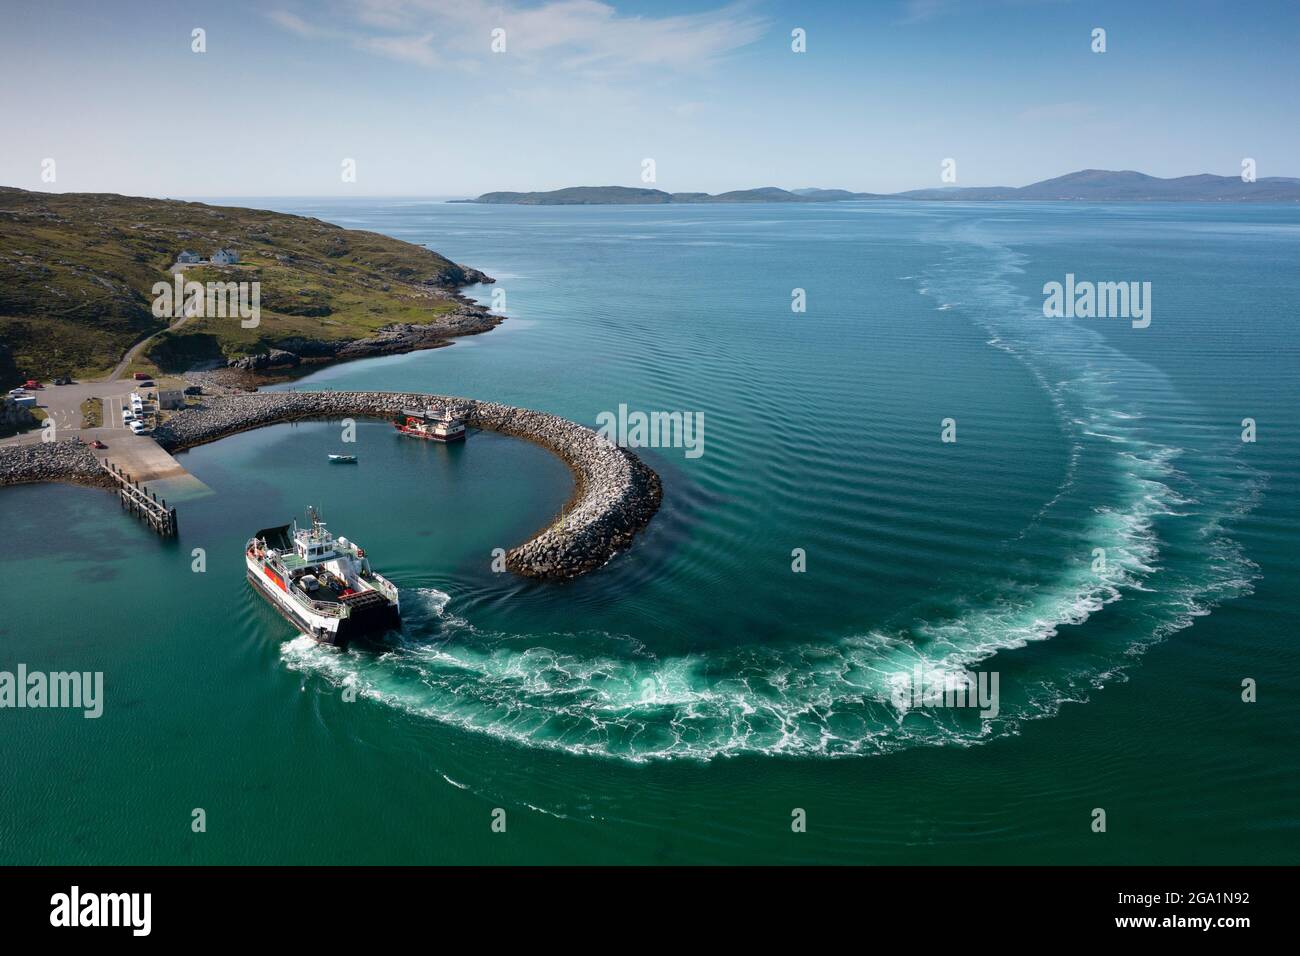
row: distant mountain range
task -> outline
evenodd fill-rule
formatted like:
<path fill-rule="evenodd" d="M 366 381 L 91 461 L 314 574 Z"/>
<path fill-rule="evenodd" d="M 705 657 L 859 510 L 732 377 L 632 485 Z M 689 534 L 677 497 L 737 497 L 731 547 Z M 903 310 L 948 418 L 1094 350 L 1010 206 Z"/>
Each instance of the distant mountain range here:
<path fill-rule="evenodd" d="M 1203 174 L 1164 179 L 1132 171 L 1084 170 L 1022 187 L 980 187 L 914 190 L 896 194 L 904 198 L 931 200 L 950 200 L 1127 201 L 1250 201 L 1283 202 L 1300 201 L 1300 178 L 1263 177 L 1254 182 L 1243 182 L 1241 178 Z"/>
<path fill-rule="evenodd" d="M 614 186 L 594 187 L 572 187 L 546 192 L 491 192 L 462 202 L 490 204 L 567 205 L 710 203 L 827 202 L 893 199 L 940 201 L 1095 201 L 1300 202 L 1300 178 L 1266 177 L 1247 183 L 1236 177 L 1202 174 L 1164 179 L 1132 171 L 1084 170 L 1021 187 L 953 187 L 913 190 L 892 194 L 865 193 L 839 189 L 806 188 L 793 190 L 769 187 L 712 194 L 699 192 L 671 193 L 656 189 Z"/>

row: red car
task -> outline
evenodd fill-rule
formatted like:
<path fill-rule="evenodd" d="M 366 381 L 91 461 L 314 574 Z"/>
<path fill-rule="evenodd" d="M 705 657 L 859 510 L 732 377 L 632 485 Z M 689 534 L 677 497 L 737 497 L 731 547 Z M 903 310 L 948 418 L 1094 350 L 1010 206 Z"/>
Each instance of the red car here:
<path fill-rule="evenodd" d="M 24 387 L 30 390 L 34 390 L 43 389 L 43 385 L 37 380 L 31 379 L 26 382 Z"/>
<path fill-rule="evenodd" d="M 108 446 L 99 439 L 94 439 L 91 444 L 93 448 L 98 449 L 104 449 Z"/>

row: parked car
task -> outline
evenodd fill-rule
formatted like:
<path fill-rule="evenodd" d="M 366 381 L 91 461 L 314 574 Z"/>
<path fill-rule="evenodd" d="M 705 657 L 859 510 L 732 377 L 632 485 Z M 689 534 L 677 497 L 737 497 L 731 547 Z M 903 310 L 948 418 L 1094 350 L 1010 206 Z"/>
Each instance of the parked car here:
<path fill-rule="evenodd" d="M 94 439 L 91 444 L 93 448 L 98 449 L 104 449 L 108 446 L 99 439 Z"/>
<path fill-rule="evenodd" d="M 26 381 L 24 388 L 31 390 L 43 389 L 43 385 L 38 380 L 30 379 Z"/>
<path fill-rule="evenodd" d="M 68 376 L 60 376 L 53 379 L 53 384 L 57 386 L 61 386 L 73 384 L 73 380 Z"/>
<path fill-rule="evenodd" d="M 130 429 L 134 434 L 139 435 L 147 434 L 148 430 L 145 424 L 138 420 L 133 420 L 129 425 Z"/>
<path fill-rule="evenodd" d="M 139 381 L 149 380 L 151 377 L 149 373 L 143 372 L 135 372 L 133 375 L 133 379 Z"/>

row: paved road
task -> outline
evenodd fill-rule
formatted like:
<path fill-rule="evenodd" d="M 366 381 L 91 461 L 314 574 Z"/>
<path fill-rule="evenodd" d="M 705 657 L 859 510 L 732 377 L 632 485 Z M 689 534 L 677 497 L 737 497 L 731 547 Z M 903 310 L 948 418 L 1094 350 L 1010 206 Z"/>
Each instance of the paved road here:
<path fill-rule="evenodd" d="M 179 328 L 191 317 L 187 315 L 178 318 L 165 329 L 154 333 L 135 344 L 127 351 L 122 359 L 108 375 L 106 382 L 114 382 L 120 380 L 125 371 L 147 345 L 158 335 L 165 331 L 171 331 Z"/>
<path fill-rule="evenodd" d="M 127 351 L 122 359 L 109 374 L 105 381 L 114 382 L 120 379 L 130 364 L 134 361 L 149 342 L 163 331 L 169 331 L 179 328 L 191 316 L 183 315 L 170 324 L 167 329 L 156 332 L 137 343 Z M 175 263 L 167 270 L 169 274 L 183 273 L 188 265 Z"/>
<path fill-rule="evenodd" d="M 138 384 L 131 380 L 116 381 L 79 383 L 65 386 L 47 385 L 44 389 L 35 391 L 37 403 L 55 423 L 56 438 L 65 438 L 78 433 L 87 441 L 96 436 L 81 428 L 82 417 L 79 405 L 89 397 L 99 397 L 104 403 L 104 430 L 130 433 L 121 423 L 121 402 L 128 400 L 131 391 L 139 391 Z M 0 440 L 0 444 L 35 442 L 42 440 L 42 430 L 36 429 L 25 433 Z M 109 416 L 110 407 L 114 407 L 113 418 Z"/>
<path fill-rule="evenodd" d="M 180 464 L 150 437 L 134 435 L 122 422 L 122 409 L 129 404 L 129 395 L 135 390 L 146 396 L 157 393 L 157 386 L 142 389 L 137 381 L 120 377 L 151 340 L 151 336 L 135 344 L 105 379 L 60 386 L 48 384 L 42 389 L 34 391 L 38 405 L 55 424 L 55 440 L 78 437 L 87 444 L 97 439 L 109 447 L 97 451 L 98 458 L 108 458 L 141 481 L 165 481 L 180 492 L 207 492 L 206 486 L 188 474 Z M 81 404 L 88 398 L 99 398 L 103 404 L 102 427 L 82 428 Z M 0 446 L 42 442 L 45 432 L 42 427 L 21 434 L 0 439 Z M 183 324 L 188 317 L 180 317 L 168 327 L 173 330 Z"/>
<path fill-rule="evenodd" d="M 89 444 L 97 438 L 109 447 L 95 451 L 96 457 L 105 458 L 132 476 L 169 497 L 189 497 L 209 491 L 208 487 L 193 476 L 146 434 L 134 434 L 122 422 L 122 407 L 129 404 L 135 382 L 127 380 L 115 382 L 85 382 L 75 385 L 48 385 L 37 393 L 40 405 L 55 422 L 55 437 L 59 440 L 75 436 Z M 88 397 L 99 397 L 104 403 L 104 425 L 99 428 L 81 428 L 81 403 Z M 42 439 L 44 431 L 39 429 L 0 440 L 0 445 L 34 444 Z M 151 388 L 139 392 L 152 392 Z"/>
<path fill-rule="evenodd" d="M 55 439 L 61 440 L 76 436 L 86 443 L 98 439 L 109 447 L 95 452 L 101 459 L 106 457 L 142 481 L 175 483 L 173 493 L 205 491 L 207 487 L 188 474 L 180 464 L 150 437 L 134 435 L 122 422 L 121 409 L 128 404 L 131 391 L 156 394 L 156 389 L 140 389 L 137 382 L 129 380 L 87 382 L 64 386 L 49 385 L 33 393 L 38 397 L 38 404 L 55 423 Z M 87 397 L 99 397 L 103 403 L 103 426 L 96 428 L 82 428 L 81 404 Z M 0 445 L 39 443 L 45 431 L 40 428 L 0 440 Z"/>

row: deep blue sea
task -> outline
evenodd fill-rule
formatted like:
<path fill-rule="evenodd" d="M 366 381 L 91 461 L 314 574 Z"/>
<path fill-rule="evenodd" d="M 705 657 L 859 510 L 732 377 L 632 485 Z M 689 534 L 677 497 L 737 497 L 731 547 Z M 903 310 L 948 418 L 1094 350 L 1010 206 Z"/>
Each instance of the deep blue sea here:
<path fill-rule="evenodd" d="M 529 583 L 491 571 L 491 554 L 546 524 L 571 490 L 567 471 L 541 449 L 483 432 L 454 449 L 400 439 L 381 423 L 361 425 L 354 471 L 324 465 L 340 434 L 330 422 L 273 427 L 183 454 L 181 460 L 212 492 L 182 504 L 181 540 L 162 546 L 93 490 L 42 486 L 0 494 L 0 524 L 32 549 L 0 555 L 0 572 L 21 592 L 70 575 L 81 582 L 75 601 L 20 603 L 0 626 L 2 660 L 105 669 L 111 704 L 92 731 L 58 713 L 6 717 L 5 747 L 21 769 L 0 781 L 0 862 L 862 862 L 1235 863 L 1300 861 L 1296 824 L 1298 499 L 1300 208 L 1262 205 L 857 203 L 622 207 L 509 207 L 408 200 L 284 200 L 235 200 L 418 242 L 498 279 L 468 292 L 509 317 L 497 330 L 430 352 L 336 365 L 289 387 L 430 390 L 545 409 L 587 424 L 618 408 L 703 415 L 703 451 L 641 449 L 664 480 L 664 507 L 632 549 L 598 572 L 570 584 Z M 241 544 L 256 529 L 289 520 L 308 504 L 321 505 L 334 530 L 360 541 L 403 591 L 407 625 L 388 646 L 336 653 L 296 637 L 243 583 Z M 1081 280 L 1151 283 L 1149 328 L 1121 319 L 1043 317 L 1043 285 Z M 898 683 L 920 667 L 928 674 L 997 673 L 999 712 L 896 705 Z M 220 825 L 190 840 L 188 809 L 202 804 Z M 71 764 L 80 784 L 52 789 L 40 772 Z M 516 821 L 507 838 L 487 828 L 496 807 Z M 202 576 L 189 567 L 193 547 L 212 556 Z M 793 809 L 807 811 L 808 833 L 790 832 Z M 1108 833 L 1091 832 L 1093 809 L 1107 810 Z"/>

